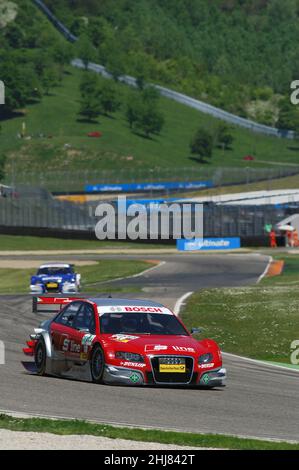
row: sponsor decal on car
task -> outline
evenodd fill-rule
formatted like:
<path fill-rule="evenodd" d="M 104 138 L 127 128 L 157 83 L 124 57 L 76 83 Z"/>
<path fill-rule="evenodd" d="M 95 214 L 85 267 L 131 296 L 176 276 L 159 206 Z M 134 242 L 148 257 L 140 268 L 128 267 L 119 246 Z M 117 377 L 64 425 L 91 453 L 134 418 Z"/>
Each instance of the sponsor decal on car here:
<path fill-rule="evenodd" d="M 100 316 L 106 313 L 112 312 L 113 313 L 123 313 L 127 312 L 134 313 L 151 313 L 164 314 L 173 315 L 173 314 L 169 309 L 165 307 L 143 306 L 113 306 L 109 307 L 105 306 L 98 306 L 98 312 Z"/>
<path fill-rule="evenodd" d="M 86 345 L 90 346 L 91 345 L 93 341 L 96 336 L 91 334 L 87 334 L 83 336 L 82 341 L 81 340 L 82 345 Z"/>
<path fill-rule="evenodd" d="M 81 341 L 81 344 L 83 348 L 83 352 L 86 353 L 88 352 L 88 348 L 92 345 L 93 341 L 96 336 L 91 334 L 87 334 L 85 335 L 84 335 Z"/>
<path fill-rule="evenodd" d="M 139 338 L 140 337 L 136 336 L 121 334 L 115 334 L 110 337 L 110 339 L 111 339 L 118 342 L 126 343 L 128 342 Z"/>
<path fill-rule="evenodd" d="M 84 360 L 84 361 L 88 359 L 88 355 L 85 351 L 84 353 L 81 353 L 80 356 L 80 360 Z"/>
<path fill-rule="evenodd" d="M 80 353 L 81 349 L 81 345 L 77 343 L 66 338 L 63 340 L 62 351 L 66 352 L 69 351 L 73 353 Z"/>
<path fill-rule="evenodd" d="M 127 361 L 124 361 L 120 363 L 121 366 L 128 367 L 135 367 L 142 368 L 146 367 L 146 364 L 142 363 L 131 362 Z"/>
<path fill-rule="evenodd" d="M 203 369 L 211 368 L 214 367 L 215 364 L 214 363 L 211 363 L 207 364 L 199 364 L 199 367 Z"/>
<path fill-rule="evenodd" d="M 165 351 L 169 348 L 168 347 L 167 345 L 146 345 L 145 348 L 145 352 L 150 352 Z"/>
<path fill-rule="evenodd" d="M 208 384 L 210 380 L 209 374 L 204 374 L 202 377 L 203 382 L 206 384 Z"/>
<path fill-rule="evenodd" d="M 186 352 L 195 353 L 195 349 L 191 347 L 174 346 L 172 346 L 172 349 L 178 352 Z"/>
<path fill-rule="evenodd" d="M 134 383 L 136 383 L 140 381 L 140 377 L 139 374 L 134 373 L 130 376 L 130 380 Z"/>
<path fill-rule="evenodd" d="M 185 373 L 186 371 L 186 365 L 184 364 L 160 364 L 159 367 L 159 372 L 162 373 Z"/>

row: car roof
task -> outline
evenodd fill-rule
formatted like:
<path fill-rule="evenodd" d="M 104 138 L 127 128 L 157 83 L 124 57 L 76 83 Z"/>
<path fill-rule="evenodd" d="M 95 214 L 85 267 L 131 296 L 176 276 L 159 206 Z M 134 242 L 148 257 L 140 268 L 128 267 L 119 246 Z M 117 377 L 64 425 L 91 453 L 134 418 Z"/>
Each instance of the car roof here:
<path fill-rule="evenodd" d="M 139 299 L 124 299 L 116 298 L 118 299 L 108 298 L 90 298 L 89 300 L 94 303 L 98 306 L 136 306 L 157 307 L 163 307 L 165 306 L 160 303 L 149 300 Z"/>
<path fill-rule="evenodd" d="M 64 268 L 71 267 L 71 265 L 70 264 L 58 263 L 50 263 L 46 264 L 40 265 L 40 269 L 45 268 L 49 268 L 53 267 L 58 268 Z"/>

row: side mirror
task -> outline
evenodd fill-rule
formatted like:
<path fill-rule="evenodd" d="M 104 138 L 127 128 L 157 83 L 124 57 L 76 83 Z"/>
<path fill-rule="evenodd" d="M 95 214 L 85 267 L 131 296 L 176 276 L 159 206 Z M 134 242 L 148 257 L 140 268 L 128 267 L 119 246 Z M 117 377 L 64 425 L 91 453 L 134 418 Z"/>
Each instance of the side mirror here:
<path fill-rule="evenodd" d="M 200 328 L 192 328 L 191 331 L 191 335 L 198 334 L 202 333 L 203 330 Z"/>

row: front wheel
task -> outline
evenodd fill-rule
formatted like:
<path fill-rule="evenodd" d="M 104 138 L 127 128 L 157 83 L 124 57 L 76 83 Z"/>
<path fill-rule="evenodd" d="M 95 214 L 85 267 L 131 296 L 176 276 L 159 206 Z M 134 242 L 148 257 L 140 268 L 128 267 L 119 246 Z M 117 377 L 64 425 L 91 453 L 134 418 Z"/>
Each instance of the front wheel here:
<path fill-rule="evenodd" d="M 35 351 L 35 363 L 38 375 L 43 376 L 46 374 L 46 361 L 47 359 L 45 341 L 41 338 L 40 338 L 36 346 Z"/>
<path fill-rule="evenodd" d="M 100 345 L 96 345 L 93 350 L 91 354 L 90 361 L 91 376 L 93 382 L 98 384 L 102 383 L 102 379 L 104 371 L 104 364 L 105 366 L 104 355 L 102 349 Z"/>

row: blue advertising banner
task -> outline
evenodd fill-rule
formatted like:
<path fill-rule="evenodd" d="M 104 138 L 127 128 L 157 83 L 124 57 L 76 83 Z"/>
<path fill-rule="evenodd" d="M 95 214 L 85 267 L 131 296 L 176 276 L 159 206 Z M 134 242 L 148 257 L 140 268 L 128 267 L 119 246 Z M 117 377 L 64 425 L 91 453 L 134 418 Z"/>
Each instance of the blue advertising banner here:
<path fill-rule="evenodd" d="M 85 190 L 86 193 L 117 192 L 126 192 L 151 191 L 174 190 L 178 190 L 182 189 L 185 190 L 202 189 L 209 188 L 213 187 L 213 181 L 194 181 L 192 182 L 170 182 L 148 183 L 139 183 L 117 184 L 108 184 L 86 185 Z"/>
<path fill-rule="evenodd" d="M 237 249 L 241 247 L 241 243 L 240 238 L 200 238 L 198 239 L 189 240 L 181 239 L 177 240 L 177 249 L 180 251 L 198 251 L 219 250 L 228 250 Z"/>

